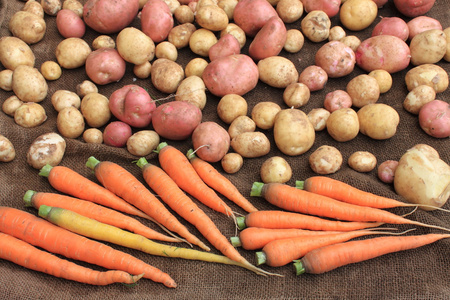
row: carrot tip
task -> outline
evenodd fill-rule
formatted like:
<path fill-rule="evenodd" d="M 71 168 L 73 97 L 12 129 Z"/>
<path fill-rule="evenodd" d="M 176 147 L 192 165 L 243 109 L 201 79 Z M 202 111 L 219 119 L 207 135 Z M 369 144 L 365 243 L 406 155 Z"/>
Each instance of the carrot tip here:
<path fill-rule="evenodd" d="M 260 182 L 254 182 L 252 186 L 250 196 L 256 196 L 261 197 L 262 193 L 262 189 L 264 185 L 264 183 Z"/>
<path fill-rule="evenodd" d="M 306 271 L 302 262 L 300 261 L 302 260 L 295 260 L 293 264 L 295 272 L 297 276 L 305 273 Z"/>

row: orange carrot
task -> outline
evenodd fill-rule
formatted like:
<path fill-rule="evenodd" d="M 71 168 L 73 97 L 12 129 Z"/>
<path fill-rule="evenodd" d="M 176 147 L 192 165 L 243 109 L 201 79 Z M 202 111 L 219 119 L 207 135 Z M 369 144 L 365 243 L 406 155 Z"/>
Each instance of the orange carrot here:
<path fill-rule="evenodd" d="M 136 164 L 142 168 L 143 176 L 145 180 L 148 184 L 161 198 L 165 202 L 181 216 L 196 227 L 209 242 L 224 255 L 233 260 L 251 266 L 251 265 L 231 244 L 225 236 L 220 231 L 211 219 L 195 203 L 189 196 L 185 194 L 163 169 L 147 162 L 146 158 L 140 158 Z"/>
<path fill-rule="evenodd" d="M 249 227 L 242 230 L 239 234 L 239 236 L 235 236 L 230 238 L 234 247 L 241 247 L 247 250 L 255 250 L 263 248 L 266 244 L 274 240 L 291 238 L 298 237 L 308 236 L 327 235 L 331 234 L 342 233 L 342 231 L 328 231 L 308 230 L 292 228 L 282 229 L 263 228 L 257 227 Z"/>
<path fill-rule="evenodd" d="M 341 181 L 324 176 L 314 176 L 302 181 L 296 181 L 296 187 L 317 194 L 329 197 L 345 202 L 363 206 L 367 206 L 377 208 L 412 207 L 418 207 L 431 210 L 434 209 L 449 211 L 439 207 L 423 204 L 416 204 L 408 203 L 385 197 L 361 190 L 354 187 Z"/>
<path fill-rule="evenodd" d="M 52 187 L 61 192 L 81 199 L 86 200 L 105 206 L 112 208 L 119 211 L 151 220 L 151 218 L 108 190 L 78 173 L 68 167 L 58 166 L 53 167 L 49 165 L 45 165 L 40 171 L 39 175 L 47 177 Z"/>
<path fill-rule="evenodd" d="M 248 199 L 244 197 L 233 183 L 226 177 L 222 174 L 208 162 L 203 160 L 194 154 L 192 149 L 188 151 L 187 156 L 192 165 L 197 173 L 200 177 L 205 183 L 216 191 L 223 195 L 228 199 L 232 201 L 247 212 L 252 212 L 258 210 Z"/>
<path fill-rule="evenodd" d="M 209 251 L 209 247 L 189 231 L 144 185 L 132 174 L 124 168 L 117 164 L 109 161 L 100 162 L 96 158 L 91 156 L 85 164 L 94 171 L 96 177 L 104 187 L 123 199 L 141 210 L 168 229 L 179 234 L 182 237 L 186 239 L 189 243 L 197 245 L 201 248 Z"/>
<path fill-rule="evenodd" d="M 329 220 L 314 216 L 307 215 L 299 213 L 276 210 L 269 210 L 267 211 L 259 211 L 250 213 L 243 217 L 237 217 L 237 223 L 240 229 L 244 229 L 246 227 L 254 227 L 278 229 L 294 228 L 301 229 L 331 231 L 349 231 L 377 227 L 383 224 L 381 223 L 365 222 L 349 222 Z"/>
<path fill-rule="evenodd" d="M 185 155 L 180 151 L 174 147 L 164 142 L 159 144 L 156 150 L 159 154 L 158 155 L 160 165 L 165 172 L 175 181 L 180 188 L 207 206 L 214 210 L 229 216 L 235 217 L 230 207 L 217 195 L 215 191 L 208 186 L 199 176 Z"/>
<path fill-rule="evenodd" d="M 302 257 L 308 252 L 323 246 L 344 242 L 359 237 L 376 234 L 399 234 L 382 231 L 361 230 L 359 231 L 354 231 L 332 234 L 311 236 L 307 236 L 285 239 L 274 240 L 264 246 L 261 251 L 257 252 L 256 251 L 257 263 L 259 265 L 264 263 L 273 267 L 278 267 L 283 266 L 293 261 Z"/>
<path fill-rule="evenodd" d="M 450 229 L 434 225 L 427 224 L 412 220 L 407 219 L 403 217 L 387 211 L 375 208 L 360 206 L 339 201 L 332 198 L 313 193 L 280 183 L 270 183 L 266 184 L 260 183 L 254 183 L 252 190 L 252 196 L 261 196 L 273 205 L 289 211 L 309 214 L 313 215 L 341 220 L 365 222 L 379 222 L 393 224 L 405 224 L 414 225 L 450 231 Z"/>
<path fill-rule="evenodd" d="M 133 256 L 96 241 L 92 240 L 59 227 L 43 219 L 24 211 L 10 207 L 0 206 L 0 232 L 13 236 L 37 247 L 42 248 L 52 253 L 62 255 L 68 258 L 77 260 L 101 266 L 105 268 L 124 271 L 134 275 L 144 274 L 143 277 L 163 284 L 168 287 L 176 287 L 176 284 L 170 276 L 159 269 L 147 264 Z"/>
<path fill-rule="evenodd" d="M 352 241 L 321 247 L 310 252 L 302 258 L 294 263 L 297 276 L 304 273 L 319 274 L 324 273 L 349 264 L 365 261 L 374 258 L 387 254 L 416 248 L 430 244 L 442 239 L 450 237 L 450 234 L 426 234 L 414 236 L 380 237 L 369 239 Z"/>
<path fill-rule="evenodd" d="M 178 238 L 167 236 L 146 226 L 137 220 L 112 209 L 87 201 L 64 195 L 55 193 L 37 192 L 28 189 L 23 198 L 26 206 L 38 209 L 42 205 L 61 207 L 78 213 L 85 216 L 107 224 L 113 225 L 120 228 L 125 229 L 151 239 L 169 242 L 181 242 L 182 240 Z"/>
<path fill-rule="evenodd" d="M 57 277 L 93 285 L 106 285 L 114 283 L 118 283 L 135 284 L 143 275 L 131 275 L 122 271 L 110 270 L 105 272 L 97 271 L 81 266 L 67 260 L 62 259 L 50 253 L 41 250 L 21 240 L 9 235 L 0 232 L 0 258 L 10 261 L 26 268 L 41 272 Z"/>

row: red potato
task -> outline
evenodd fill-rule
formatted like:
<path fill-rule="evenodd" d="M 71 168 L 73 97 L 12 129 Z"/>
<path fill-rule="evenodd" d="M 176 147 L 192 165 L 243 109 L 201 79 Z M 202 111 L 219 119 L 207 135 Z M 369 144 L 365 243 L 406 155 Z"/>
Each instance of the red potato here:
<path fill-rule="evenodd" d="M 410 40 L 416 35 L 422 32 L 433 29 L 443 30 L 442 24 L 441 24 L 439 20 L 426 16 L 419 16 L 410 20 L 407 24 L 409 30 L 409 34 L 408 39 Z"/>
<path fill-rule="evenodd" d="M 161 137 L 173 140 L 184 140 L 190 137 L 195 128 L 199 125 L 202 119 L 202 113 L 198 106 L 191 103 L 183 101 L 170 101 L 159 106 L 153 111 L 152 118 L 152 125 L 154 129 Z"/>
<path fill-rule="evenodd" d="M 336 78 L 345 76 L 349 74 L 353 71 L 356 62 L 354 51 L 350 47 L 343 43 L 339 41 L 330 41 L 320 47 L 315 56 L 315 64 L 323 69 L 327 74 L 329 78 Z"/>
<path fill-rule="evenodd" d="M 258 67 L 250 56 L 243 54 L 236 54 L 216 59 L 208 64 L 203 71 L 202 78 L 208 90 L 215 96 L 222 97 L 228 94 L 236 94 L 241 96 L 256 87 L 259 79 L 259 72 Z"/>
<path fill-rule="evenodd" d="M 436 99 L 427 103 L 423 105 L 419 112 L 419 123 L 421 128 L 429 135 L 438 138 L 448 138 L 450 135 L 450 104 L 444 101 Z"/>
<path fill-rule="evenodd" d="M 299 77 L 298 82 L 304 84 L 308 87 L 311 92 L 316 91 L 323 89 L 326 84 L 328 80 L 328 76 L 325 70 L 319 66 L 313 65 L 307 67 L 300 73 Z"/>
<path fill-rule="evenodd" d="M 392 160 L 387 160 L 380 164 L 377 170 L 377 175 L 380 180 L 385 183 L 393 183 L 394 179 L 395 171 L 398 165 L 398 161 Z"/>
<path fill-rule="evenodd" d="M 133 127 L 142 128 L 148 126 L 151 122 L 153 112 L 156 108 L 156 104 L 151 98 L 147 91 L 141 87 L 133 84 L 126 85 L 112 93 L 109 99 L 109 107 L 113 115 L 118 119 Z"/>
<path fill-rule="evenodd" d="M 156 43 L 163 41 L 167 38 L 171 30 L 174 26 L 174 21 L 173 16 L 168 5 L 162 0 L 148 0 L 142 9 L 140 18 L 142 31 L 152 39 Z"/>
<path fill-rule="evenodd" d="M 56 18 L 56 25 L 59 33 L 65 38 L 75 37 L 77 38 L 81 38 L 85 35 L 86 26 L 83 20 L 73 11 L 69 9 L 62 9 L 57 13 Z"/>
<path fill-rule="evenodd" d="M 271 56 L 275 56 L 279 54 L 283 48 L 286 42 L 287 36 L 287 32 L 286 27 L 283 21 L 277 16 L 275 17 L 271 17 L 258 32 L 255 36 L 249 47 L 249 55 L 255 60 L 260 60 Z"/>
<path fill-rule="evenodd" d="M 222 36 L 221 36 L 217 43 L 210 47 L 208 54 L 209 56 L 210 61 L 212 61 L 218 58 L 230 55 L 239 54 L 240 54 L 240 50 L 241 48 L 238 40 L 231 34 L 228 33 Z"/>
<path fill-rule="evenodd" d="M 324 108 L 331 113 L 332 112 L 339 109 L 344 108 L 350 108 L 352 105 L 352 99 L 351 97 L 346 91 L 342 90 L 336 90 L 326 94 L 324 102 Z"/>
<path fill-rule="evenodd" d="M 304 8 L 307 13 L 316 10 L 324 11 L 330 18 L 333 17 L 338 14 L 341 3 L 341 0 L 303 0 L 301 1 L 303 4 Z"/>
<path fill-rule="evenodd" d="M 192 134 L 192 139 L 194 150 L 197 156 L 204 160 L 212 163 L 220 161 L 227 153 L 230 147 L 231 139 L 226 129 L 225 129 L 216 122 L 208 121 L 199 124 L 195 129 Z"/>
<path fill-rule="evenodd" d="M 430 11 L 433 6 L 435 2 L 435 0 L 393 0 L 394 4 L 398 11 L 407 17 L 411 18 L 426 14 L 429 10 Z"/>
<path fill-rule="evenodd" d="M 139 0 L 117 0 L 113 1 L 107 0 L 88 0 L 83 7 L 83 19 L 88 26 L 100 33 L 107 34 L 116 33 L 131 24 L 131 23 L 137 15 L 139 10 Z"/>
<path fill-rule="evenodd" d="M 266 0 L 240 0 L 236 5 L 234 9 L 233 18 L 235 23 L 250 37 L 254 37 L 257 33 L 271 17 L 278 16 L 275 8 Z"/>
<path fill-rule="evenodd" d="M 396 36 L 405 41 L 409 38 L 409 28 L 406 22 L 402 19 L 398 17 L 385 17 L 380 20 L 380 22 L 376 24 L 372 31 L 372 36 L 381 35 L 391 35 Z"/>
<path fill-rule="evenodd" d="M 132 136 L 132 130 L 130 126 L 124 122 L 120 121 L 115 121 L 108 124 L 105 128 L 103 134 L 103 140 L 105 144 L 110 146 L 117 147 L 124 147 L 127 143 L 128 139 Z"/>
<path fill-rule="evenodd" d="M 88 56 L 85 63 L 85 67 L 86 73 L 91 80 L 95 83 L 99 85 L 105 85 L 109 83 L 116 82 L 123 78 L 126 70 L 126 63 L 120 55 L 116 49 L 110 48 L 101 48 L 91 52 Z"/>

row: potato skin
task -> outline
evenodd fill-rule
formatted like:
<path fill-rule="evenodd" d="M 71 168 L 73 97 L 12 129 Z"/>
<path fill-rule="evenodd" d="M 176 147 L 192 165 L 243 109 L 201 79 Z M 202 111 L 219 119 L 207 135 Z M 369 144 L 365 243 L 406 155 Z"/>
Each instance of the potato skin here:
<path fill-rule="evenodd" d="M 54 132 L 50 132 L 39 136 L 33 141 L 28 150 L 26 159 L 28 164 L 32 167 L 36 169 L 40 169 L 47 164 L 54 166 L 58 165 L 61 161 L 64 155 L 66 147 L 66 142 L 64 138 L 58 134 Z"/>
<path fill-rule="evenodd" d="M 110 146 L 117 147 L 122 147 L 126 146 L 128 140 L 132 135 L 132 131 L 131 127 L 127 124 L 121 121 L 115 121 L 108 124 L 105 128 L 103 134 L 103 139 L 105 144 Z"/>
<path fill-rule="evenodd" d="M 280 88 L 285 88 L 291 84 L 298 81 L 299 77 L 299 74 L 294 63 L 290 60 L 284 57 L 280 56 L 270 56 L 259 61 L 257 65 L 258 68 L 259 78 L 261 81 L 273 87 Z"/>
<path fill-rule="evenodd" d="M 174 26 L 174 21 L 173 16 L 168 5 L 162 0 L 148 0 L 144 6 L 141 11 L 141 30 L 152 39 L 153 42 L 158 43 L 166 39 L 169 35 L 170 31 Z"/>
<path fill-rule="evenodd" d="M 449 76 L 447 72 L 441 67 L 435 64 L 425 64 L 414 67 L 407 72 L 405 76 L 405 82 L 408 90 L 410 91 L 416 87 L 420 85 L 427 85 L 433 87 L 437 93 L 441 93 L 447 89 L 449 85 Z"/>
<path fill-rule="evenodd" d="M 439 29 L 431 29 L 426 31 L 425 31 L 418 34 L 413 37 L 410 43 L 411 60 L 411 64 L 415 66 L 425 64 L 433 64 L 439 62 L 444 56 L 446 52 L 447 48 L 447 41 L 445 33 Z"/>
<path fill-rule="evenodd" d="M 74 107 L 70 106 L 62 109 L 57 116 L 57 128 L 59 132 L 63 137 L 70 138 L 76 138 L 82 135 L 85 128 L 85 123 L 84 118 L 82 114 L 79 110 Z"/>
<path fill-rule="evenodd" d="M 287 32 L 286 27 L 283 21 L 278 17 L 273 17 L 268 20 L 255 36 L 249 47 L 249 56 L 256 60 L 260 60 L 271 56 L 275 56 L 279 54 L 283 48 L 285 44 L 287 36 Z"/>
<path fill-rule="evenodd" d="M 118 81 L 124 77 L 126 69 L 126 64 L 124 59 L 120 55 L 116 49 L 108 48 L 101 48 L 90 53 L 86 59 L 85 68 L 87 74 L 90 79 L 95 83 L 99 85 L 105 85 L 114 82 Z"/>
<path fill-rule="evenodd" d="M 87 124 L 91 127 L 98 128 L 103 126 L 110 120 L 111 116 L 111 112 L 109 108 L 109 102 L 107 97 L 99 93 L 90 93 L 83 97 L 81 101 L 80 109 L 84 118 L 85 118 Z"/>
<path fill-rule="evenodd" d="M 32 102 L 26 102 L 21 105 L 15 110 L 14 115 L 14 119 L 17 124 L 21 126 L 26 128 L 30 128 L 35 127 L 40 125 L 47 120 L 46 112 L 43 106 L 38 103 Z"/>
<path fill-rule="evenodd" d="M 266 135 L 261 132 L 256 131 L 252 132 L 244 132 L 238 135 L 231 140 L 231 146 L 233 150 L 245 158 L 252 158 L 261 157 L 269 153 L 270 149 L 270 142 Z"/>
<path fill-rule="evenodd" d="M 390 106 L 382 103 L 376 103 L 372 104 L 368 104 L 359 109 L 357 113 L 360 126 L 360 132 L 365 135 L 377 140 L 383 140 L 388 139 L 395 135 L 400 120 L 398 114 L 396 110 Z"/>
<path fill-rule="evenodd" d="M 352 153 L 348 159 L 348 165 L 353 169 L 356 171 L 361 172 L 369 172 L 373 170 L 376 166 L 377 162 L 376 156 L 371 153 L 367 151 L 357 151 Z"/>
<path fill-rule="evenodd" d="M 35 62 L 35 58 L 34 54 L 29 45 L 20 39 L 16 37 L 12 36 L 5 36 L 0 38 L 0 63 L 7 69 L 14 71 L 15 68 L 20 65 L 26 65 L 34 68 Z"/>
<path fill-rule="evenodd" d="M 349 141 L 353 139 L 358 135 L 360 127 L 357 112 L 351 108 L 341 108 L 331 113 L 327 120 L 326 124 L 326 128 L 331 137 L 337 141 L 341 142 L 345 142 Z"/>
<path fill-rule="evenodd" d="M 342 165 L 343 159 L 341 152 L 335 147 L 327 145 L 322 145 L 313 152 L 309 157 L 309 164 L 311 168 L 315 173 L 324 175 L 331 174 L 336 172 L 340 169 Z"/>
<path fill-rule="evenodd" d="M 160 142 L 160 137 L 155 131 L 151 130 L 142 130 L 135 133 L 128 138 L 126 146 L 128 151 L 133 155 L 141 157 L 149 155 L 152 151 L 156 149 Z"/>
<path fill-rule="evenodd" d="M 316 53 L 315 57 L 315 61 L 316 65 L 324 69 L 327 74 L 329 78 L 336 78 L 345 76 L 349 74 L 353 71 L 356 62 L 355 55 L 352 49 L 343 43 L 339 41 L 330 41 L 322 46 Z"/>
<path fill-rule="evenodd" d="M 74 37 L 81 38 L 84 36 L 86 30 L 86 26 L 82 19 L 73 11 L 69 9 L 61 9 L 56 16 L 56 23 L 58 31 L 64 38 Z"/>
<path fill-rule="evenodd" d="M 398 37 L 404 41 L 408 40 L 409 34 L 409 28 L 407 23 L 402 19 L 398 17 L 383 17 L 375 26 L 372 31 L 372 36 L 381 35 L 393 35 Z"/>
<path fill-rule="evenodd" d="M 121 30 L 117 36 L 116 40 L 117 50 L 121 56 L 124 60 L 135 65 L 140 65 L 144 63 L 153 59 L 155 54 L 155 45 L 151 38 L 139 29 L 131 27 L 128 27 Z"/>
<path fill-rule="evenodd" d="M 28 44 L 33 44 L 37 43 L 43 39 L 45 35 L 47 29 L 46 23 L 44 19 L 30 12 L 26 11 L 18 11 L 12 16 L 8 25 L 11 32 L 14 36 L 19 38 Z"/>
<path fill-rule="evenodd" d="M 257 33 L 271 17 L 279 15 L 276 10 L 268 1 L 264 0 L 240 0 L 235 7 L 233 17 L 235 23 L 250 37 L 254 37 Z"/>
<path fill-rule="evenodd" d="M 48 86 L 47 82 L 41 73 L 35 68 L 25 65 L 20 65 L 13 71 L 12 78 L 12 89 L 17 97 L 21 100 L 25 102 L 39 102 L 43 101 L 46 97 L 48 93 Z"/>
<path fill-rule="evenodd" d="M 61 41 L 57 46 L 55 52 L 56 58 L 61 67 L 68 69 L 74 69 L 82 66 L 85 64 L 88 57 L 92 52 L 87 42 L 80 38 L 71 37 Z"/>
<path fill-rule="evenodd" d="M 184 71 L 181 65 L 171 60 L 164 58 L 157 58 L 153 63 L 151 69 L 151 80 L 153 85 L 160 91 L 168 94 L 176 92 L 177 89 L 182 81 L 185 77 Z"/>
<path fill-rule="evenodd" d="M 208 54 L 210 61 L 212 61 L 215 59 L 229 55 L 240 54 L 240 45 L 238 40 L 232 35 L 228 33 L 220 37 L 217 43 L 210 47 Z"/>
<path fill-rule="evenodd" d="M 199 124 L 194 130 L 192 134 L 192 140 L 194 149 L 198 157 L 208 162 L 214 163 L 220 161 L 228 151 L 230 147 L 231 139 L 227 131 L 221 126 L 217 122 L 207 121 Z"/>
<path fill-rule="evenodd" d="M 420 126 L 427 134 L 436 138 L 448 138 L 450 135 L 450 106 L 447 102 L 440 100 L 436 99 L 427 103 L 422 106 L 419 112 L 419 122 Z"/>

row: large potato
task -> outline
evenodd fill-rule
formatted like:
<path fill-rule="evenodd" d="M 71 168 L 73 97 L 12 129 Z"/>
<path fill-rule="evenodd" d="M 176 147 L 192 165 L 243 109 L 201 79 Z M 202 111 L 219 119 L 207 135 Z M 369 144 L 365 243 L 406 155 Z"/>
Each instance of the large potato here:
<path fill-rule="evenodd" d="M 306 114 L 299 109 L 283 109 L 276 115 L 273 128 L 275 143 L 280 151 L 287 155 L 294 156 L 302 154 L 309 150 L 315 142 L 315 131 L 313 126 Z"/>
<path fill-rule="evenodd" d="M 119 81 L 125 74 L 126 68 L 126 64 L 125 60 L 121 57 L 119 53 L 116 49 L 108 48 L 101 48 L 94 51 L 89 54 L 86 59 L 85 66 L 86 73 L 91 80 L 95 83 L 99 85 L 105 85 L 110 83 Z"/>
<path fill-rule="evenodd" d="M 233 19 L 236 24 L 250 37 L 254 37 L 257 33 L 272 16 L 278 16 L 276 10 L 268 1 L 264 0 L 242 0 L 237 3 L 234 9 Z"/>
<path fill-rule="evenodd" d="M 179 64 L 171 60 L 164 58 L 158 58 L 153 62 L 151 70 L 151 80 L 154 86 L 160 91 L 168 94 L 176 92 L 177 88 L 185 77 L 183 67 Z"/>
<path fill-rule="evenodd" d="M 74 69 L 82 66 L 85 64 L 88 57 L 92 52 L 88 43 L 82 39 L 73 37 L 62 40 L 57 46 L 55 52 L 56 58 L 60 66 L 67 69 Z"/>
<path fill-rule="evenodd" d="M 278 17 L 271 17 L 265 24 L 258 32 L 250 44 L 249 49 L 249 54 L 253 59 L 258 60 L 264 59 L 271 56 L 275 56 L 279 54 L 283 48 L 285 44 L 287 36 L 287 32 L 286 27 L 283 21 Z"/>
<path fill-rule="evenodd" d="M 132 27 L 128 27 L 121 30 L 117 36 L 116 40 L 117 50 L 124 60 L 128 62 L 136 65 L 140 65 L 148 61 L 152 60 L 155 54 L 155 45 L 152 39 L 139 29 Z"/>
<path fill-rule="evenodd" d="M 141 30 L 152 39 L 153 42 L 158 43 L 164 40 L 168 37 L 170 31 L 174 25 L 174 21 L 173 16 L 168 5 L 165 1 L 161 0 L 148 0 L 142 9 L 140 18 L 141 22 Z"/>
<path fill-rule="evenodd" d="M 35 56 L 29 45 L 20 39 L 16 37 L 10 36 L 5 36 L 0 38 L 0 63 L 7 69 L 13 70 L 19 65 L 27 65 L 34 68 L 35 62 Z"/>
<path fill-rule="evenodd" d="M 346 76 L 352 72 L 356 63 L 355 54 L 352 49 L 343 43 L 339 41 L 330 41 L 319 48 L 315 56 L 315 64 L 325 70 L 329 78 L 334 78 Z"/>
<path fill-rule="evenodd" d="M 231 138 L 226 130 L 222 126 L 215 122 L 207 121 L 199 124 L 194 130 L 192 134 L 192 141 L 195 153 L 200 158 L 211 163 L 220 161 L 228 151 L 230 147 Z"/>
<path fill-rule="evenodd" d="M 26 11 L 19 11 L 14 13 L 9 22 L 9 29 L 14 36 L 19 38 L 28 44 L 33 44 L 37 43 L 43 39 L 46 32 L 46 23 L 44 19 L 30 12 Z"/>
<path fill-rule="evenodd" d="M 435 99 L 436 97 L 436 92 L 433 87 L 426 85 L 419 85 L 411 90 L 407 95 L 403 103 L 403 107 L 410 113 L 418 115 L 420 110 L 423 105 Z"/>
<path fill-rule="evenodd" d="M 45 79 L 41 73 L 35 68 L 25 65 L 19 65 L 14 71 L 12 77 L 12 89 L 17 97 L 21 100 L 25 102 L 39 102 L 43 101 L 46 97 L 48 92 L 48 85 Z"/>
<path fill-rule="evenodd" d="M 373 104 L 368 104 L 359 109 L 357 113 L 360 127 L 360 132 L 365 135 L 377 140 L 381 140 L 388 139 L 395 135 L 400 120 L 399 115 L 395 109 L 388 105 L 381 103 L 375 103 Z"/>
<path fill-rule="evenodd" d="M 263 82 L 273 87 L 280 88 L 285 88 L 291 84 L 298 81 L 299 74 L 294 63 L 290 60 L 284 57 L 280 56 L 271 56 L 266 58 L 259 61 L 257 65 L 259 74 L 259 79 Z"/>
<path fill-rule="evenodd" d="M 57 90 L 52 94 L 51 99 L 52 105 L 55 110 L 59 112 L 61 110 L 66 107 L 71 106 L 75 106 L 73 107 L 79 108 L 81 104 L 81 100 L 79 96 L 74 92 L 67 90 Z"/>
<path fill-rule="evenodd" d="M 36 169 L 40 169 L 47 164 L 54 166 L 58 165 L 61 161 L 64 155 L 66 147 L 66 142 L 63 137 L 58 134 L 54 132 L 50 132 L 39 136 L 33 141 L 28 150 L 27 155 L 27 163 L 31 166 Z"/>
<path fill-rule="evenodd" d="M 437 93 L 441 93 L 447 89 L 449 85 L 449 76 L 447 72 L 441 67 L 435 64 L 424 64 L 415 67 L 411 69 L 406 73 L 405 78 L 405 82 L 408 90 L 410 91 L 416 87 L 420 85 L 427 85 L 433 87 Z"/>
<path fill-rule="evenodd" d="M 261 157 L 269 153 L 270 149 L 270 141 L 264 133 L 255 131 L 253 132 L 244 132 L 238 135 L 231 140 L 231 146 L 233 150 L 245 158 L 252 158 Z"/>
<path fill-rule="evenodd" d="M 422 106 L 419 112 L 419 125 L 427 134 L 436 138 L 448 138 L 450 135 L 450 104 L 446 102 L 441 100 L 436 99 L 427 103 Z"/>
<path fill-rule="evenodd" d="M 447 48 L 447 41 L 445 33 L 441 30 L 437 29 L 432 29 L 420 33 L 414 36 L 411 41 L 409 46 L 411 55 L 411 62 L 414 66 L 425 64 L 433 64 L 439 62 L 444 56 L 446 52 Z"/>

